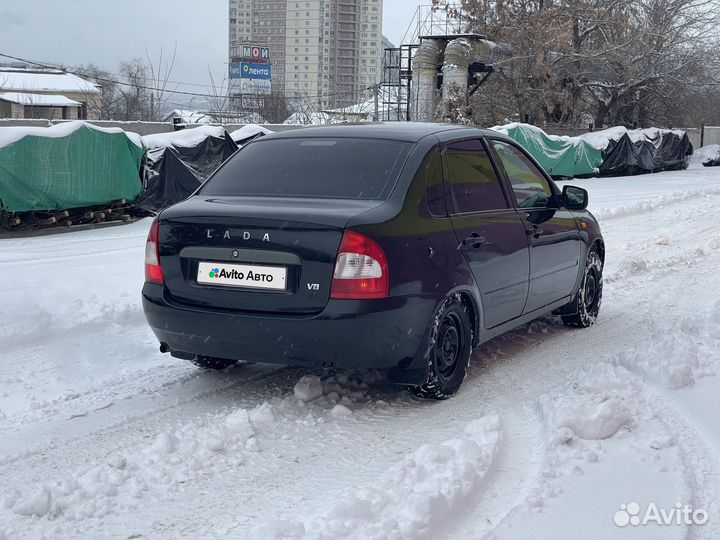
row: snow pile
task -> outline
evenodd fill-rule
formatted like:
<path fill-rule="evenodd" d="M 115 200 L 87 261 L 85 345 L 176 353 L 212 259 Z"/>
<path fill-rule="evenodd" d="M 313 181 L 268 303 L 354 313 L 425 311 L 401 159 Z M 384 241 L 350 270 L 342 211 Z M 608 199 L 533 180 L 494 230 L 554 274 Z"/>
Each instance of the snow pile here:
<path fill-rule="evenodd" d="M 695 150 L 692 160 L 700 163 L 706 166 L 720 166 L 720 145 L 716 144 L 711 145 L 707 145 Z"/>
<path fill-rule="evenodd" d="M 188 128 L 178 131 L 148 135 L 142 137 L 143 143 L 150 149 L 173 146 L 178 147 L 192 147 L 197 145 L 209 137 L 215 137 L 222 138 L 225 134 L 224 128 L 220 126 L 211 126 L 204 125 L 194 128 Z"/>
<path fill-rule="evenodd" d="M 6 345 L 25 343 L 48 336 L 55 336 L 79 327 L 96 324 L 117 326 L 118 330 L 132 326 L 142 325 L 146 322 L 141 308 L 128 297 L 122 294 L 113 302 L 105 302 L 100 300 L 97 295 L 91 295 L 85 300 L 78 298 L 68 305 L 62 305 L 54 309 L 47 306 L 32 304 L 26 310 L 33 322 L 32 326 L 27 324 L 27 320 L 19 319 L 12 313 L 0 313 L 0 334 Z"/>
<path fill-rule="evenodd" d="M 613 436 L 623 428 L 633 424 L 633 416 L 625 397 L 628 392 L 633 392 L 633 382 L 623 373 L 618 373 L 612 366 L 605 364 L 598 367 L 599 371 L 588 384 L 576 384 L 571 392 L 543 396 L 537 401 L 548 432 L 569 432 L 585 440 L 594 440 L 607 439 Z"/>
<path fill-rule="evenodd" d="M 688 317 L 681 320 L 679 324 L 652 325 L 650 331 L 655 338 L 641 343 L 629 350 L 623 352 L 616 357 L 616 363 L 651 380 L 662 388 L 677 389 L 684 388 L 694 385 L 697 379 L 713 375 L 720 360 L 720 301 L 717 301 L 708 314 L 702 317 Z"/>
<path fill-rule="evenodd" d="M 720 188 L 708 188 L 698 191 L 691 192 L 687 191 L 675 191 L 656 196 L 649 200 L 643 200 L 627 205 L 614 205 L 610 207 L 594 209 L 591 211 L 596 218 L 602 221 L 634 215 L 647 213 L 663 209 L 667 206 L 690 200 L 717 195 L 720 194 Z"/>
<path fill-rule="evenodd" d="M 165 491 L 171 491 L 191 480 L 214 472 L 220 466 L 238 467 L 244 464 L 246 452 L 258 452 L 259 446 L 256 436 L 256 426 L 274 422 L 274 414 L 270 405 L 264 404 L 251 410 L 239 409 L 224 415 L 216 415 L 207 424 L 199 426 L 191 424 L 156 434 L 152 443 L 140 448 L 126 450 L 119 448 L 105 459 L 104 463 L 79 469 L 65 477 L 27 493 L 16 490 L 6 496 L 2 507 L 20 516 L 56 518 L 61 515 L 68 520 L 75 520 L 102 517 L 113 513 L 118 505 L 131 504 L 154 486 L 163 485 Z"/>
<path fill-rule="evenodd" d="M 116 127 L 100 127 L 87 122 L 86 121 L 74 121 L 64 122 L 47 127 L 25 127 L 21 126 L 13 127 L 0 127 L 0 148 L 7 146 L 16 142 L 27 136 L 39 137 L 56 138 L 66 137 L 78 130 L 82 128 L 90 129 L 110 134 L 118 134 L 123 133 L 137 146 L 143 148 L 143 143 L 142 138 L 137 134 L 132 132 L 128 132 Z"/>
<path fill-rule="evenodd" d="M 267 135 L 273 133 L 271 130 L 257 124 L 248 124 L 230 133 L 231 138 L 238 144 L 253 138 L 259 135 Z"/>
<path fill-rule="evenodd" d="M 350 370 L 323 379 L 315 375 L 305 375 L 298 380 L 293 389 L 293 397 L 296 404 L 303 406 L 311 402 L 320 409 L 332 408 L 339 404 L 346 408 L 356 402 L 366 402 L 369 398 L 369 387 L 382 385 L 385 381 L 385 375 L 379 370 Z M 334 415 L 343 416 L 342 408 L 337 408 Z"/>
<path fill-rule="evenodd" d="M 625 404 L 615 396 L 599 400 L 588 400 L 573 396 L 563 396 L 553 403 L 551 422 L 557 428 L 567 428 L 580 437 L 588 440 L 609 438 L 631 422 L 631 416 Z"/>
<path fill-rule="evenodd" d="M 498 415 L 488 415 L 466 425 L 463 437 L 436 444 L 425 444 L 409 455 L 383 474 L 372 484 L 348 494 L 320 516 L 312 518 L 304 522 L 279 522 L 256 528 L 250 536 L 260 538 L 419 538 L 428 532 L 432 525 L 443 522 L 452 512 L 458 510 L 472 491 L 478 489 L 494 463 L 501 439 L 501 421 Z"/>
<path fill-rule="evenodd" d="M 41 246 L 27 239 L 8 239 L 0 241 L 0 263 L 12 272 L 14 293 L 8 290 L 4 295 L 5 310 L 0 311 L 0 340 L 6 347 L 17 344 L 42 342 L 52 337 L 65 335 L 70 331 L 93 325 L 118 327 L 117 332 L 126 332 L 131 327 L 147 325 L 136 293 L 142 285 L 143 244 L 151 220 L 145 219 L 122 227 L 122 237 L 109 229 L 79 232 L 43 237 Z M 92 271 L 92 279 L 88 281 L 88 273 L 78 272 L 77 265 L 93 264 L 100 259 L 113 266 L 114 272 Z M 54 280 L 43 280 L 41 266 L 50 260 L 65 262 L 54 269 Z"/>
<path fill-rule="evenodd" d="M 294 385 L 294 396 L 298 399 L 304 402 L 312 401 L 323 395 L 323 387 L 320 377 L 309 375 L 308 376 L 304 376 Z"/>

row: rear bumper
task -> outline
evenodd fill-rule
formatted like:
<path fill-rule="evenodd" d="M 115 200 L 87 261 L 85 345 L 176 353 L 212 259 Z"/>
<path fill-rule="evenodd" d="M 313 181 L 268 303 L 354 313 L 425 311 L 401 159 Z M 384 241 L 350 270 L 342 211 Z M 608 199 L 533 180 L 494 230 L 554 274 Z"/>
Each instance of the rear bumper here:
<path fill-rule="evenodd" d="M 412 296 L 365 301 L 331 300 L 322 312 L 312 316 L 242 313 L 185 306 L 174 303 L 165 296 L 163 286 L 146 283 L 143 289 L 143 308 L 148 322 L 160 342 L 166 343 L 171 349 L 188 353 L 249 361 L 320 368 L 374 368 L 388 370 L 390 379 L 395 382 L 418 384 L 424 381 L 426 366 L 426 348 L 428 327 L 440 299 L 433 296 Z"/>

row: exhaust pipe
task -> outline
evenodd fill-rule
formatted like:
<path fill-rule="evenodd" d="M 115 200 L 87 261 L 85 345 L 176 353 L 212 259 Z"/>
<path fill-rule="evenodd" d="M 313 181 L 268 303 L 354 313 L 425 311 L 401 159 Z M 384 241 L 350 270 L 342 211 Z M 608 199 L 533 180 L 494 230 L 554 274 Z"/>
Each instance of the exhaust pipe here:
<path fill-rule="evenodd" d="M 173 357 L 185 360 L 192 360 L 196 356 L 194 353 L 190 353 L 182 351 L 171 349 L 169 345 L 165 342 L 161 342 L 159 349 L 161 353 L 169 353 Z"/>

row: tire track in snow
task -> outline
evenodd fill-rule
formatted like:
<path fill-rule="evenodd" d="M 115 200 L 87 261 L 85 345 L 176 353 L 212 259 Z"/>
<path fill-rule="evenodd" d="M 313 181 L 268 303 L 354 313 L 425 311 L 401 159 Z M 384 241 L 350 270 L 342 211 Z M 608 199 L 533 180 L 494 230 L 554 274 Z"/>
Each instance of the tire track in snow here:
<path fill-rule="evenodd" d="M 82 447 L 88 445 L 88 437 L 96 443 L 90 447 L 103 452 L 103 443 L 111 434 L 125 445 L 135 440 L 147 438 L 147 429 L 135 430 L 134 425 L 155 426 L 156 432 L 161 432 L 163 423 L 172 424 L 172 418 L 188 418 L 182 414 L 182 410 L 204 402 L 208 405 L 213 405 L 212 398 L 218 398 L 220 403 L 203 411 L 192 410 L 192 417 L 228 406 L 222 398 L 247 406 L 258 405 L 274 393 L 285 394 L 301 372 L 294 368 L 262 367 L 252 367 L 250 376 L 242 375 L 243 365 L 231 371 L 241 379 L 228 378 L 227 374 L 204 374 L 198 371 L 187 379 L 165 383 L 159 400 L 155 394 L 142 390 L 143 396 L 136 394 L 116 402 L 110 407 L 99 409 L 71 419 L 67 416 L 47 422 L 24 426 L 19 430 L 9 430 L 3 433 L 2 453 L 0 457 L 0 468 L 18 466 L 18 462 L 36 459 L 43 463 L 49 455 L 63 452 L 63 445 Z M 35 446 L 27 449 L 27 440 L 35 441 Z M 241 393 L 241 399 L 237 400 L 237 393 Z M 264 380 L 271 383 L 263 386 Z"/>
<path fill-rule="evenodd" d="M 477 491 L 483 489 L 485 479 L 494 466 L 501 441 L 502 427 L 501 418 L 496 415 L 489 415 L 473 421 L 466 426 L 461 436 L 436 444 L 424 444 L 378 476 L 372 484 L 352 489 L 322 513 L 302 521 L 273 523 L 252 529 L 251 537 L 274 538 L 302 537 L 323 538 L 425 538 L 434 524 L 447 520 Z"/>
<path fill-rule="evenodd" d="M 664 319 L 665 310 L 660 307 L 673 299 L 666 281 L 673 280 L 673 275 L 665 274 L 656 282 L 646 282 L 645 286 L 649 291 L 656 287 L 665 293 L 654 298 L 655 306 L 648 303 L 634 306 L 634 325 L 623 306 L 630 303 L 629 299 L 618 298 L 616 323 L 604 329 L 600 318 L 597 326 L 584 332 L 597 335 L 587 342 L 589 355 L 596 350 L 598 336 L 612 340 L 612 351 L 620 351 L 620 357 L 606 353 L 600 355 L 595 365 L 602 371 L 602 365 L 609 367 L 619 363 L 622 369 L 633 366 L 635 375 L 626 374 L 625 378 L 631 377 L 635 389 L 624 395 L 635 405 L 637 419 L 641 420 L 640 433 L 652 432 L 671 435 L 671 441 L 650 442 L 648 452 L 658 452 L 675 446 L 679 447 L 680 459 L 676 465 L 682 469 L 683 482 L 691 495 L 683 500 L 681 491 L 670 494 L 668 510 L 678 501 L 709 510 L 714 525 L 692 526 L 687 531 L 687 538 L 717 538 L 719 534 L 718 509 L 720 478 L 718 435 L 708 436 L 708 427 L 679 405 L 679 394 L 675 391 L 657 387 L 652 381 L 660 377 L 664 385 L 684 385 L 693 383 L 682 369 L 683 359 L 675 363 L 676 356 L 683 353 L 690 355 L 687 361 L 701 377 L 718 365 L 717 342 L 720 335 L 717 331 L 692 328 L 694 324 Z M 684 291 L 680 313 L 693 313 L 694 299 L 703 289 L 704 277 L 713 275 L 719 258 L 716 252 L 713 257 L 699 262 L 694 275 L 679 275 L 675 281 L 676 289 Z M 584 384 L 593 387 L 597 377 L 588 376 L 594 372 L 592 363 L 588 373 L 576 372 L 566 379 L 564 384 L 551 391 L 548 395 L 574 395 Z M 637 500 L 637 493 L 633 494 L 633 484 L 623 485 L 624 479 L 611 470 L 612 475 L 605 478 L 597 488 L 607 490 L 607 484 L 620 482 L 616 487 L 612 510 L 616 511 L 621 503 Z M 519 532 L 506 524 L 520 522 L 529 523 L 526 504 L 512 510 L 499 530 L 491 529 L 488 534 L 493 537 L 516 537 Z M 686 326 L 688 334 L 685 341 L 670 344 L 655 338 L 673 334 L 664 330 L 665 326 Z M 546 475 L 551 478 L 556 474 L 551 468 L 533 481 L 540 491 L 547 482 Z M 617 337 L 612 334 L 612 328 L 623 329 L 616 336 L 629 335 L 634 338 L 630 343 L 618 343 Z M 650 501 L 656 501 L 673 486 L 663 485 L 656 493 L 650 493 Z M 599 533 L 602 537 L 613 533 L 612 512 L 605 522 L 600 521 L 603 527 L 611 527 L 607 533 Z M 647 358 L 648 364 L 637 363 L 631 350 Z M 546 522 L 562 517 L 551 512 L 547 517 L 535 519 Z M 709 365 L 695 364 L 695 356 L 708 359 Z M 552 533 L 539 527 L 536 538 Z M 661 321 L 659 328 L 646 328 L 654 320 Z M 693 341 L 703 344 L 699 352 L 692 349 Z M 668 362 L 669 369 L 657 368 L 661 360 Z M 552 372 L 544 372 L 543 378 L 554 378 Z M 559 527 L 552 535 L 564 535 Z M 549 459 L 553 461 L 558 458 L 551 453 Z M 564 513 L 572 512 L 571 508 L 563 508 Z M 594 516 L 588 515 L 585 519 L 591 521 Z M 651 370 L 644 371 L 643 364 Z M 550 487 L 550 498 L 554 496 Z M 573 484 L 565 482 L 566 487 Z M 606 387 L 613 388 L 614 383 Z"/>
<path fill-rule="evenodd" d="M 613 220 L 646 214 L 664 210 L 680 204 L 699 199 L 704 199 L 710 196 L 716 196 L 720 195 L 720 188 L 712 188 L 707 189 L 688 191 L 680 191 L 663 195 L 651 201 L 644 201 L 623 207 L 610 209 L 604 208 L 600 208 L 596 210 L 592 210 L 593 214 L 601 221 Z"/>
<path fill-rule="evenodd" d="M 673 434 L 674 442 L 680 450 L 683 470 L 691 496 L 690 500 L 679 502 L 708 511 L 710 519 L 705 525 L 691 524 L 688 528 L 687 540 L 720 538 L 720 464 L 717 459 L 720 454 L 720 440 L 715 436 L 708 436 L 708 430 L 698 420 L 691 411 L 682 405 L 672 393 L 649 382 L 645 379 L 638 379 L 643 381 L 649 405 L 656 415 L 658 422 L 664 425 L 667 433 Z"/>
<path fill-rule="evenodd" d="M 501 347 L 504 352 L 478 366 L 478 355 L 474 356 L 473 368 L 464 388 L 451 404 L 435 406 L 415 402 L 403 396 L 391 400 L 382 411 L 370 410 L 371 403 L 359 403 L 360 408 L 346 424 L 341 423 L 330 441 L 316 441 L 311 438 L 324 435 L 319 426 L 297 424 L 297 435 L 282 452 L 296 450 L 301 459 L 290 478 L 299 481 L 308 476 L 325 475 L 316 486 L 329 491 L 325 494 L 313 492 L 314 499 L 301 504 L 302 511 L 311 512 L 351 487 L 352 482 L 371 479 L 402 456 L 403 450 L 412 451 L 423 439 L 441 440 L 480 408 L 498 405 L 515 413 L 519 404 L 546 390 L 541 379 L 564 380 L 571 378 L 594 358 L 583 355 L 583 347 L 597 348 L 612 343 L 613 347 L 621 347 L 635 341 L 634 333 L 642 329 L 641 314 L 652 314 L 653 306 L 635 306 L 633 299 L 623 299 L 615 282 L 609 290 L 597 327 L 582 333 L 550 326 L 545 322 L 532 324 L 486 346 L 490 357 L 493 348 Z M 238 383 L 170 406 L 164 396 L 157 400 L 141 400 L 140 404 L 148 407 L 146 413 L 128 421 L 118 429 L 111 428 L 111 409 L 74 420 L 91 424 L 94 434 L 88 442 L 77 439 L 72 445 L 71 456 L 62 456 L 69 450 L 63 437 L 56 440 L 57 448 L 46 447 L 47 456 L 24 464 L 40 472 L 25 478 L 41 476 L 46 480 L 53 477 L 49 463 L 61 458 L 55 465 L 61 468 L 80 459 L 92 460 L 105 449 L 115 448 L 120 443 L 141 444 L 184 419 L 192 429 L 201 429 L 212 422 L 202 418 L 203 412 L 228 410 L 239 405 L 251 406 L 265 399 L 282 400 L 301 372 L 274 373 L 247 385 Z M 232 480 L 240 481 L 254 496 L 262 496 L 261 490 L 282 489 L 283 496 L 297 496 L 292 488 L 276 486 L 272 479 L 274 458 L 262 451 L 253 457 L 253 463 L 269 470 L 254 478 L 249 471 L 222 470 L 212 478 L 206 478 L 207 498 L 185 518 L 177 515 L 177 524 L 162 516 L 163 524 L 138 518 L 138 525 L 147 535 L 161 530 L 168 536 L 176 536 L 181 529 L 188 533 L 209 531 L 208 516 L 220 522 L 233 506 L 226 501 Z M 351 468 L 353 462 L 348 459 L 338 469 L 330 462 L 340 453 L 352 455 L 353 446 L 366 444 L 364 438 L 382 436 L 398 446 L 399 452 L 382 454 L 376 461 Z M 633 275 L 620 282 L 653 295 L 646 277 Z M 515 479 L 533 471 L 533 463 L 518 463 L 512 458 L 510 463 Z M 488 524 L 473 523 L 486 517 L 471 514 L 457 518 L 469 520 L 468 525 L 482 532 Z M 109 536 L 118 529 L 107 528 L 85 529 L 85 534 Z M 503 489 L 501 482 L 492 487 L 493 479 L 501 478 L 499 474 L 491 473 L 485 477 L 489 489 Z M 232 528 L 233 534 L 249 528 L 230 519 L 223 526 Z M 296 419 L 290 415 L 279 418 L 282 429 L 290 427 Z M 293 510 L 279 502 L 276 508 L 279 514 Z M 381 450 L 386 443 L 374 441 L 370 448 Z M 534 447 L 538 444 L 534 436 L 523 433 Z M 318 455 L 301 453 L 303 444 Z M 159 498 L 164 507 L 171 506 L 172 500 Z M 713 267 L 702 260 L 698 264 L 706 270 Z M 237 396 L 244 390 L 250 391 L 248 396 Z M 6 467 L 4 476 L 9 477 L 12 470 Z M 187 489 L 196 489 L 197 485 L 191 482 Z M 223 384 L 220 377 L 211 384 Z M 332 479 L 339 485 L 327 486 Z"/>

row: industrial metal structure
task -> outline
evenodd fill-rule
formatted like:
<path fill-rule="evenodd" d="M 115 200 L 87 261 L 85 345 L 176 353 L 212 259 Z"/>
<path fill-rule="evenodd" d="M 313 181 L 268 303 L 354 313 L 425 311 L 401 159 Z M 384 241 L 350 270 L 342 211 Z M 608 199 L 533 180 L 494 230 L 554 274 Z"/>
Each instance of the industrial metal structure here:
<path fill-rule="evenodd" d="M 483 35 L 466 31 L 471 27 L 470 22 L 455 14 L 432 6 L 419 6 L 401 45 L 397 48 L 385 49 L 383 69 L 382 111 L 392 111 L 393 117 L 385 116 L 385 120 L 431 121 L 436 119 L 438 106 L 458 97 L 466 99 L 474 93 L 490 74 L 500 67 L 510 70 L 512 50 L 509 45 L 486 40 Z"/>

